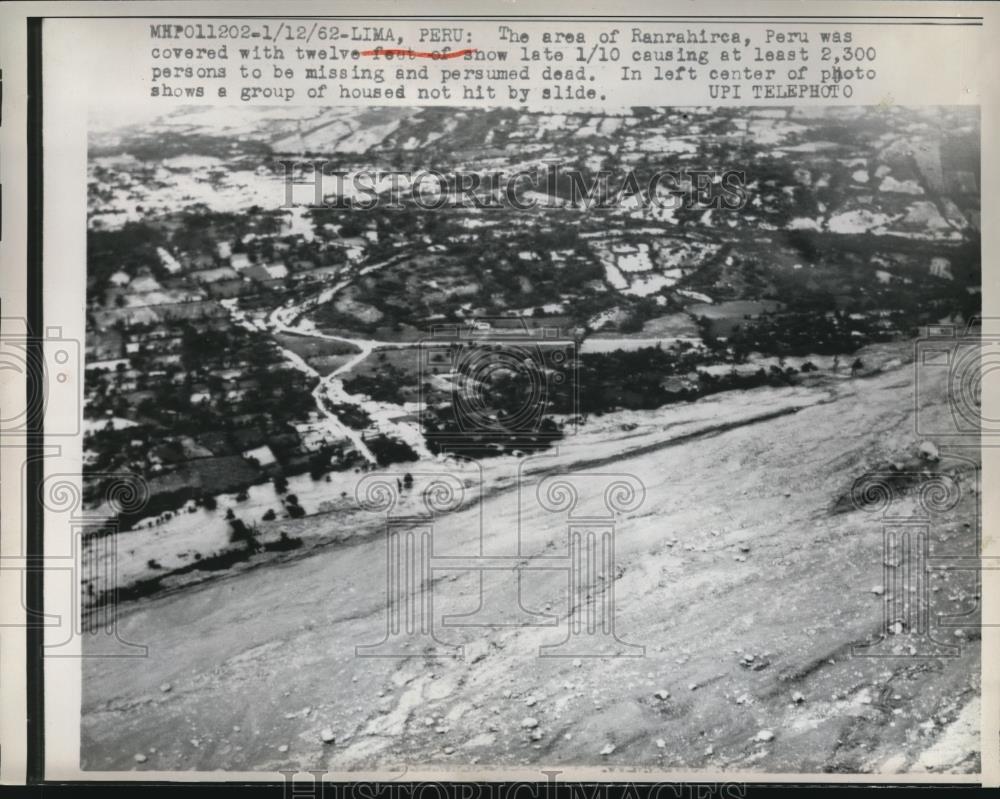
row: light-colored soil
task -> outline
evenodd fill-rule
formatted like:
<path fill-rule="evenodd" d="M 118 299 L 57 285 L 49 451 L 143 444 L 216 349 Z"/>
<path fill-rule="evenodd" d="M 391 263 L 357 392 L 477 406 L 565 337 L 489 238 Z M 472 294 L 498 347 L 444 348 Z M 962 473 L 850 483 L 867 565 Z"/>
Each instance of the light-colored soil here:
<path fill-rule="evenodd" d="M 967 626 L 933 632 L 957 650 L 944 657 L 910 657 L 913 635 L 888 636 L 885 657 L 862 657 L 853 647 L 878 636 L 883 626 L 883 587 L 899 564 L 884 565 L 882 516 L 862 510 L 833 511 L 856 479 L 887 461 L 910 461 L 922 439 L 914 431 L 914 368 L 889 347 L 864 354 L 866 365 L 893 364 L 884 371 L 859 379 L 821 378 L 812 386 L 730 393 L 655 412 L 616 414 L 592 420 L 545 464 L 530 467 L 518 491 L 514 458 L 485 465 L 483 489 L 470 488 L 467 507 L 435 523 L 435 557 L 476 553 L 515 555 L 520 529 L 522 607 L 559 617 L 559 626 L 439 628 L 440 642 L 467 644 L 463 659 L 428 659 L 417 648 L 405 659 L 357 658 L 354 648 L 385 636 L 386 547 L 377 521 L 350 520 L 358 529 L 311 555 L 254 569 L 126 606 L 118 626 L 124 639 L 149 645 L 149 658 L 84 660 L 82 764 L 85 769 L 230 770 L 326 769 L 330 771 L 600 766 L 619 771 L 722 769 L 770 772 L 968 772 L 978 770 L 979 637 L 973 613 Z M 560 473 L 579 480 L 581 473 L 619 473 L 642 481 L 646 501 L 615 519 L 616 573 L 595 576 L 589 595 L 600 602 L 612 583 L 618 637 L 645 648 L 642 657 L 538 657 L 539 648 L 566 637 L 567 573 L 536 569 L 566 549 L 566 521 L 533 503 L 539 481 Z M 972 466 L 948 467 L 965 488 L 957 507 L 931 519 L 930 553 L 973 552 L 979 499 Z M 479 605 L 480 577 L 470 571 L 440 570 L 433 573 L 434 617 L 471 612 Z M 928 584 L 934 612 L 972 612 L 978 600 L 975 572 L 935 572 Z M 516 571 L 497 571 L 486 579 L 486 601 L 517 586 Z M 948 419 L 943 382 L 930 390 L 937 422 Z M 585 495 L 579 510 L 597 512 L 600 497 Z M 324 728 L 334 732 L 335 742 L 321 741 Z"/>

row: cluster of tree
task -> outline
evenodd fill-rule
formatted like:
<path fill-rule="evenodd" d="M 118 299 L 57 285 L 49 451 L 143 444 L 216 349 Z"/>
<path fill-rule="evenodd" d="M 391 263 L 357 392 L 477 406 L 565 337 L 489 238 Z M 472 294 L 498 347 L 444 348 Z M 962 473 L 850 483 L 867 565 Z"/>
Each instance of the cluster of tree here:
<path fill-rule="evenodd" d="M 373 374 L 358 374 L 344 380 L 344 389 L 350 393 L 366 395 L 375 401 L 401 404 L 405 401 L 400 390 L 411 380 L 405 371 L 391 364 L 382 364 Z M 361 416 L 353 415 L 356 421 L 361 421 Z"/>
<path fill-rule="evenodd" d="M 825 315 L 786 313 L 762 316 L 735 326 L 723 344 L 706 333 L 705 344 L 715 349 L 728 349 L 736 362 L 743 362 L 752 351 L 766 355 L 791 356 L 803 356 L 811 354 L 825 354 L 830 355 L 850 353 L 871 342 L 891 339 L 891 335 L 879 322 L 878 318 L 851 319 L 845 312 L 833 312 Z"/>
<path fill-rule="evenodd" d="M 532 425 L 519 424 L 510 429 L 501 423 L 490 425 L 470 420 L 452 405 L 438 409 L 424 419 L 424 432 L 428 447 L 434 453 L 450 453 L 473 458 L 490 457 L 515 453 L 528 453 L 548 448 L 563 437 L 562 427 L 550 416 L 538 416 Z"/>
<path fill-rule="evenodd" d="M 364 440 L 366 445 L 375 457 L 379 466 L 383 467 L 398 463 L 417 461 L 419 457 L 415 451 L 406 442 L 383 435 Z"/>

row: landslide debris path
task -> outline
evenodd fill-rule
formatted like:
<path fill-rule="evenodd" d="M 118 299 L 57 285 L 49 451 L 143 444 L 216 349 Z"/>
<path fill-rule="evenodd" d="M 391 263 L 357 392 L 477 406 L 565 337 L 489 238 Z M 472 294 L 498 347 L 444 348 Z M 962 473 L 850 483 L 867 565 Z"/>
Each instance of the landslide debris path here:
<path fill-rule="evenodd" d="M 82 762 L 85 769 L 234 770 L 274 772 L 279 769 L 388 770 L 414 778 L 420 771 L 589 765 L 615 770 L 718 769 L 787 772 L 974 771 L 978 766 L 979 647 L 976 627 L 955 628 L 955 657 L 856 657 L 851 648 L 874 637 L 882 627 L 882 522 L 863 512 L 831 512 L 834 501 L 878 460 L 919 446 L 913 432 L 913 370 L 907 367 L 862 380 L 846 381 L 824 402 L 651 449 L 606 417 L 605 448 L 625 453 L 603 470 L 639 476 L 647 490 L 643 506 L 619 519 L 615 543 L 618 573 L 596 577 L 594 594 L 614 583 L 617 631 L 622 640 L 645 646 L 644 658 L 538 658 L 539 647 L 562 640 L 568 604 L 565 575 L 556 572 L 519 582 L 523 607 L 559 616 L 560 627 L 440 628 L 440 639 L 466 647 L 463 659 L 356 658 L 355 646 L 380 641 L 385 632 L 385 546 L 381 536 L 365 536 L 307 557 L 139 603 L 119 620 L 123 639 L 149 645 L 148 659 L 84 660 Z M 566 530 L 551 516 L 519 510 L 516 491 L 497 491 L 436 525 L 435 538 L 458 551 L 478 543 L 480 514 L 488 521 L 483 546 L 495 552 L 520 524 L 523 559 L 532 562 L 565 546 Z M 475 573 L 441 570 L 413 592 L 434 591 L 434 617 L 473 611 L 479 602 L 480 580 Z M 935 592 L 956 613 L 976 606 L 976 585 L 968 572 L 936 575 Z M 967 494 L 942 537 L 954 541 L 968 534 L 961 520 L 974 518 L 977 497 Z M 717 399 L 718 407 L 743 400 L 747 416 L 759 416 L 765 390 Z M 630 415 L 670 428 L 672 410 Z M 495 573 L 499 588 L 518 582 L 514 571 Z"/>

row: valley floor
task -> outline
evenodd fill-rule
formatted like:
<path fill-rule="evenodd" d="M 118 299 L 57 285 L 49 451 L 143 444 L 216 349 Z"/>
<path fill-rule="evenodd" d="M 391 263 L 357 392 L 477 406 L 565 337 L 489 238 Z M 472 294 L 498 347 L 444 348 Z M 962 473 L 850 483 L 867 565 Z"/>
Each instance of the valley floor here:
<path fill-rule="evenodd" d="M 689 405 L 593 419 L 555 454 L 527 462 L 519 488 L 516 459 L 488 463 L 465 508 L 439 519 L 434 527 L 435 555 L 483 552 L 513 556 L 537 570 L 567 546 L 566 521 L 527 502 L 543 479 L 554 475 L 619 474 L 642 482 L 645 502 L 615 518 L 615 574 L 595 573 L 588 596 L 600 600 L 612 583 L 617 636 L 644 649 L 640 657 L 539 657 L 539 648 L 565 638 L 569 597 L 565 572 L 492 571 L 483 585 L 475 572 L 443 568 L 411 592 L 422 597 L 433 588 L 434 618 L 468 612 L 519 585 L 522 607 L 559 617 L 557 626 L 435 628 L 444 644 L 465 644 L 464 658 L 431 658 L 416 647 L 409 658 L 356 658 L 354 648 L 385 637 L 386 546 L 377 517 L 350 516 L 351 530 L 311 554 L 133 602 L 118 620 L 122 638 L 149 645 L 149 658 L 84 660 L 81 758 L 85 770 L 214 770 L 276 773 L 280 769 L 408 773 L 506 769 L 536 775 L 544 767 L 593 766 L 620 772 L 719 769 L 765 772 L 975 772 L 979 766 L 980 635 L 974 623 L 933 633 L 954 648 L 934 657 L 911 656 L 912 635 L 889 636 L 883 657 L 864 657 L 855 647 L 881 634 L 886 577 L 902 565 L 884 557 L 881 515 L 836 507 L 858 478 L 887 461 L 910 460 L 923 440 L 914 433 L 914 369 L 898 346 L 866 352 L 865 361 L 886 367 L 866 378 L 818 379 L 810 386 L 721 394 Z M 967 554 L 976 527 L 979 499 L 972 466 L 960 475 L 967 487 L 958 506 L 931 525 L 931 551 L 940 554 L 954 544 Z M 939 572 L 928 580 L 933 608 L 955 614 L 975 609 L 979 594 L 974 572 Z M 947 418 L 944 384 L 935 386 L 931 413 Z M 336 525 L 336 516 L 296 521 L 296 525 Z"/>

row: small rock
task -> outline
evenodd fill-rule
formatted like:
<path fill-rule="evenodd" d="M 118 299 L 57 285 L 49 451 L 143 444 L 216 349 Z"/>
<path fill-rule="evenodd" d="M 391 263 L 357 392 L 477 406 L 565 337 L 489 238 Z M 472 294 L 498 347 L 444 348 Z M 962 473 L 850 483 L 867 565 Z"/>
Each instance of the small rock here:
<path fill-rule="evenodd" d="M 607 756 L 613 753 L 616 748 L 614 744 L 609 743 L 603 747 L 600 751 L 600 756 Z"/>
<path fill-rule="evenodd" d="M 133 756 L 136 763 L 145 763 L 147 760 L 147 755 L 140 753 L 138 753 Z"/>
<path fill-rule="evenodd" d="M 538 741 L 543 737 L 541 731 L 537 729 L 533 729 L 530 736 L 532 740 Z"/>
<path fill-rule="evenodd" d="M 705 754 L 706 756 L 710 756 L 715 753 L 714 752 L 714 746 L 710 745 L 706 748 L 704 755 Z"/>
<path fill-rule="evenodd" d="M 802 704 L 805 700 L 805 696 L 799 691 L 792 692 L 792 701 L 797 704 Z"/>
<path fill-rule="evenodd" d="M 232 729 L 233 729 L 234 732 L 239 732 L 241 731 L 241 727 L 238 725 L 234 725 Z"/>
<path fill-rule="evenodd" d="M 670 695 L 670 691 L 663 689 L 659 689 L 661 690 L 656 691 L 655 696 L 662 701 L 668 699 Z"/>
<path fill-rule="evenodd" d="M 880 585 L 871 588 L 870 593 L 871 593 L 877 596 L 881 596 L 884 595 L 885 591 L 884 587 Z"/>
<path fill-rule="evenodd" d="M 692 691 L 696 690 L 699 687 L 697 683 L 691 683 L 688 685 L 688 689 Z"/>
<path fill-rule="evenodd" d="M 285 753 L 289 751 L 289 746 L 284 744 L 277 746 L 278 751 L 281 753 Z"/>
<path fill-rule="evenodd" d="M 534 706 L 537 702 L 537 698 L 533 696 L 529 696 L 525 701 L 525 705 L 530 707 Z"/>
<path fill-rule="evenodd" d="M 750 654 L 746 654 L 741 658 L 740 665 L 744 668 L 759 671 L 765 669 L 771 664 L 767 657 Z"/>
<path fill-rule="evenodd" d="M 749 553 L 751 549 L 749 545 L 747 544 L 741 544 L 738 548 L 740 552 L 745 553 Z"/>
<path fill-rule="evenodd" d="M 774 739 L 775 735 L 772 731 L 768 730 L 760 730 L 754 738 L 755 741 L 762 742 L 768 742 Z"/>
<path fill-rule="evenodd" d="M 904 771 L 907 760 L 907 756 L 903 754 L 897 754 L 890 757 L 884 762 L 879 770 L 884 773 L 898 773 Z"/>
<path fill-rule="evenodd" d="M 455 750 L 452 746 L 448 746 L 444 747 L 443 751 L 445 755 L 449 755 L 453 754 Z"/>
<path fill-rule="evenodd" d="M 166 693 L 170 692 L 172 689 L 172 685 L 169 683 L 164 683 L 160 685 L 161 692 Z"/>
<path fill-rule="evenodd" d="M 320 735 L 321 741 L 326 744 L 335 742 L 335 736 L 333 730 L 329 728 L 325 728 L 321 730 Z"/>
<path fill-rule="evenodd" d="M 577 658 L 573 660 L 572 665 L 577 668 L 581 667 L 582 665 L 582 660 L 578 658 Z"/>
<path fill-rule="evenodd" d="M 918 452 L 923 459 L 934 462 L 940 460 L 940 454 L 937 446 L 929 441 L 925 440 L 919 445 Z"/>
<path fill-rule="evenodd" d="M 467 661 L 473 664 L 477 663 L 483 660 L 488 656 L 489 646 L 485 641 L 477 641 L 466 645 L 464 654 Z"/>
<path fill-rule="evenodd" d="M 521 728 L 532 729 L 538 726 L 538 720 L 533 717 L 525 717 L 521 722 Z"/>
<path fill-rule="evenodd" d="M 664 749 L 666 745 L 666 743 L 665 739 L 660 738 L 655 741 L 657 748 Z"/>

